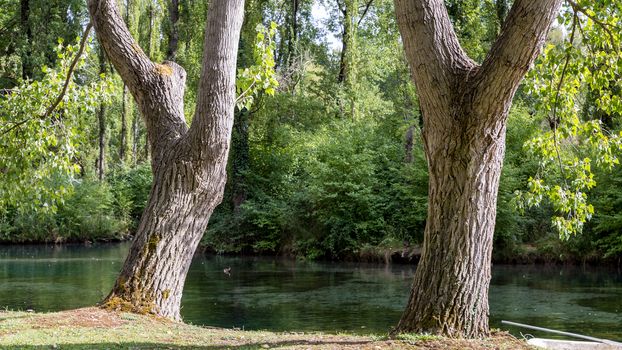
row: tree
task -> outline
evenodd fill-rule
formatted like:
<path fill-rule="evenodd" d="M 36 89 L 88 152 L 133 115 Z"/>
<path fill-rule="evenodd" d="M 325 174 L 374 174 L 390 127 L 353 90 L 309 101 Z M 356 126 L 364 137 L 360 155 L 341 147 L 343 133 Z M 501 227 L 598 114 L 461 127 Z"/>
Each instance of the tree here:
<path fill-rule="evenodd" d="M 118 11 L 114 0 L 89 0 L 88 8 L 100 43 L 136 101 L 147 126 L 154 180 L 147 206 L 143 214 L 128 256 L 112 290 L 104 302 L 107 306 L 125 308 L 138 312 L 148 312 L 178 320 L 184 281 L 194 253 L 214 208 L 221 201 L 226 177 L 226 164 L 229 148 L 235 99 L 235 72 L 239 33 L 242 22 L 244 0 L 210 0 L 205 36 L 202 70 L 197 96 L 196 110 L 191 126 L 187 126 L 184 116 L 183 100 L 186 74 L 183 68 L 174 62 L 165 61 L 161 64 L 153 63 L 140 48 L 130 34 Z"/>
<path fill-rule="evenodd" d="M 515 1 L 502 27 L 501 32 L 481 65 L 477 64 L 464 53 L 451 24 L 444 2 L 440 0 L 395 0 L 396 14 L 413 78 L 418 91 L 424 124 L 422 134 L 429 170 L 428 212 L 421 259 L 416 272 L 409 302 L 396 329 L 397 332 L 428 332 L 455 336 L 476 337 L 488 334 L 488 290 L 490 278 L 490 266 L 498 187 L 504 153 L 507 116 L 514 95 L 522 79 L 537 56 L 551 24 L 556 17 L 562 0 Z"/>
<path fill-rule="evenodd" d="M 106 162 L 106 109 L 105 100 L 100 103 L 97 117 L 98 121 L 98 154 L 96 162 L 96 170 L 99 181 L 103 181 L 105 174 L 107 165 Z M 98 51 L 99 67 L 99 73 L 104 76 L 107 72 L 106 65 L 106 58 L 102 48 L 100 46 Z"/>
<path fill-rule="evenodd" d="M 179 0 L 171 0 L 168 9 L 169 13 L 170 27 L 168 33 L 168 38 L 167 59 L 171 61 L 175 61 L 177 54 L 179 39 L 179 29 L 178 25 L 180 14 L 179 8 L 180 2 Z"/>

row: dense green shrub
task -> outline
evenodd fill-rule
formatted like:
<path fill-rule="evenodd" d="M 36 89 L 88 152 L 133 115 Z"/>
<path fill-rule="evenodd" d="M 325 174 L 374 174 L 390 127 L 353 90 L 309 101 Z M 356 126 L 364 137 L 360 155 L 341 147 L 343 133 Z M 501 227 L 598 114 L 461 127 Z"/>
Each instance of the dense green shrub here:
<path fill-rule="evenodd" d="M 75 183 L 72 192 L 58 207 L 57 212 L 47 211 L 24 211 L 6 207 L 0 216 L 0 240 L 6 242 L 55 242 L 105 240 L 116 240 L 126 238 L 128 231 L 128 221 L 118 215 L 115 206 L 115 198 L 110 186 L 104 182 L 98 182 L 86 179 Z"/>
<path fill-rule="evenodd" d="M 144 163 L 132 168 L 124 168 L 116 169 L 109 177 L 107 181 L 110 185 L 113 196 L 115 215 L 127 222 L 131 230 L 135 229 L 146 205 L 153 179 L 150 164 Z"/>

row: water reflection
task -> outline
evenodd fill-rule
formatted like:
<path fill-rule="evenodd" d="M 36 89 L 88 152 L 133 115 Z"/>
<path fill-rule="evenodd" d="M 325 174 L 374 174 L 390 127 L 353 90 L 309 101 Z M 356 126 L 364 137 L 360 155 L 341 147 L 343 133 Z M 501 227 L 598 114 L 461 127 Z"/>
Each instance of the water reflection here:
<path fill-rule="evenodd" d="M 317 330 L 380 333 L 388 331 L 397 321 L 408 296 L 415 267 L 336 263 L 318 263 L 266 258 L 211 257 L 196 257 L 190 270 L 182 303 L 182 315 L 187 322 L 214 326 L 259 329 L 301 331 Z M 614 339 L 622 340 L 622 274 L 614 269 L 547 266 L 494 266 L 490 296 L 491 326 L 501 328 L 502 319 Z M 128 243 L 90 246 L 0 246 L 0 306 L 16 309 L 33 309 L 39 311 L 51 311 L 92 305 L 103 298 L 110 288 L 127 252 Z M 527 330 L 511 329 L 516 335 Z M 231 268 L 230 275 L 223 273 L 224 268 Z"/>

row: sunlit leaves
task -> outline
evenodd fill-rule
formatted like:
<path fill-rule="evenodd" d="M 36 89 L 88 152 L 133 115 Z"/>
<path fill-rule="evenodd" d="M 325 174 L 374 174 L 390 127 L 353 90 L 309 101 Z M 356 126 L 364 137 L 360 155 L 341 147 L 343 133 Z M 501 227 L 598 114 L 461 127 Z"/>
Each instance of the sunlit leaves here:
<path fill-rule="evenodd" d="M 535 113 L 543 117 L 547 125 L 547 130 L 525 144 L 526 149 L 540 161 L 540 172 L 529 180 L 529 190 L 518 194 L 518 208 L 522 209 L 539 204 L 546 199 L 551 203 L 557 214 L 551 221 L 563 240 L 581 231 L 585 222 L 591 218 L 594 210 L 588 202 L 589 191 L 595 186 L 592 164 L 605 169 L 610 169 L 619 163 L 618 155 L 622 145 L 621 133 L 615 131 L 611 119 L 622 114 L 621 78 L 622 74 L 622 54 L 620 50 L 622 21 L 622 5 L 618 3 L 605 4 L 579 1 L 570 3 L 560 18 L 560 23 L 566 30 L 568 37 L 564 42 L 546 47 L 542 56 L 526 80 L 527 92 L 535 101 Z"/>
<path fill-rule="evenodd" d="M 0 208 L 10 206 L 23 210 L 36 211 L 54 211 L 57 205 L 71 189 L 73 178 L 80 170 L 77 151 L 83 142 L 84 132 L 84 121 L 88 115 L 92 115 L 102 99 L 106 97 L 110 89 L 108 81 L 102 79 L 89 84 L 77 84 L 81 77 L 72 77 L 66 93 L 56 109 L 46 117 L 46 111 L 62 90 L 68 69 L 78 50 L 77 46 L 64 46 L 60 40 L 56 50 L 59 63 L 57 67 L 42 67 L 42 79 L 37 81 L 23 81 L 8 93 L 0 98 Z M 85 65 L 85 55 L 78 62 L 78 67 Z"/>
<path fill-rule="evenodd" d="M 277 31 L 277 27 L 276 23 L 272 22 L 269 28 L 260 23 L 257 27 L 257 34 L 253 52 L 253 56 L 255 61 L 253 65 L 247 68 L 238 70 L 236 85 L 238 96 L 236 100 L 236 104 L 239 109 L 250 108 L 259 92 L 264 92 L 269 95 L 274 95 L 278 86 L 278 81 L 276 80 L 274 51 L 275 47 L 274 37 Z"/>

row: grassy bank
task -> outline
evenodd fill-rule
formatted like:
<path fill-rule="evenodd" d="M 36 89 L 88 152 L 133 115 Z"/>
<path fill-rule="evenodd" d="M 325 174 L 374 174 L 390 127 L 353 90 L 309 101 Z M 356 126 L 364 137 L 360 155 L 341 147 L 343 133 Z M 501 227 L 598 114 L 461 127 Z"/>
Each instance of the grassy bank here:
<path fill-rule="evenodd" d="M 426 336 L 402 336 L 397 339 L 389 339 L 385 336 L 336 335 L 317 333 L 278 333 L 262 331 L 244 331 L 227 329 L 202 327 L 125 313 L 111 312 L 96 308 L 85 308 L 54 313 L 35 313 L 4 311 L 0 313 L 0 348 L 9 350 L 14 349 L 192 349 L 264 349 L 271 348 L 294 349 L 485 349 L 532 349 L 524 343 L 504 333 L 497 333 L 491 338 L 480 340 L 466 340 L 450 339 Z"/>

